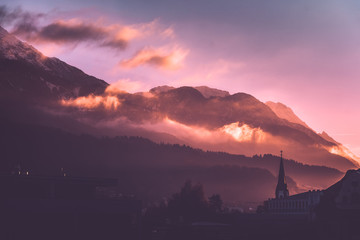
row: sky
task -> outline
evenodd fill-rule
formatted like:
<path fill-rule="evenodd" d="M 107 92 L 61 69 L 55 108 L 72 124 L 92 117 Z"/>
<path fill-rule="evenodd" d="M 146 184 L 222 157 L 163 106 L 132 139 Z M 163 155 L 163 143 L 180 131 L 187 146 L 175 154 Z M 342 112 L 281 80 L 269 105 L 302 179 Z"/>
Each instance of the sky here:
<path fill-rule="evenodd" d="M 342 143 L 355 153 L 360 156 L 360 97 L 359 93 L 360 87 L 360 2 L 347 0 L 338 1 L 328 0 L 309 1 L 265 0 L 190 0 L 177 1 L 173 0 L 134 0 L 130 1 L 112 0 L 31 0 L 0 0 L 0 24 L 21 39 L 33 45 L 47 56 L 56 57 L 110 83 L 115 83 L 130 92 L 145 91 L 160 85 L 178 86 L 207 86 L 229 91 L 231 93 L 246 92 L 264 102 L 269 101 L 285 103 L 304 121 L 317 132 L 325 131 L 337 141 Z"/>

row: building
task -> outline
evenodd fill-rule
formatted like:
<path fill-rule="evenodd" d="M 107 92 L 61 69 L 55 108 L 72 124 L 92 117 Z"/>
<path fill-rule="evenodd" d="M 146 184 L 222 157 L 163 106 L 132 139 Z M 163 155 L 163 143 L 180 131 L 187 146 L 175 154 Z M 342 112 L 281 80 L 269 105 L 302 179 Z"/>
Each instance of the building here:
<path fill-rule="evenodd" d="M 343 214 L 355 214 L 356 216 L 360 216 L 360 169 L 356 170 L 352 169 L 347 171 L 344 177 L 339 181 L 323 191 L 322 202 L 319 206 L 320 210 L 324 210 L 326 212 L 335 212 Z"/>
<path fill-rule="evenodd" d="M 286 182 L 285 171 L 283 162 L 282 151 L 281 152 L 280 163 L 279 170 L 278 181 L 275 192 L 275 198 L 269 199 L 264 202 L 264 208 L 267 213 L 284 215 L 296 215 L 305 217 L 309 217 L 313 218 L 314 214 L 313 210 L 320 202 L 320 198 L 323 193 L 319 190 L 315 191 L 310 191 L 290 196 L 289 193 Z"/>
<path fill-rule="evenodd" d="M 335 198 L 334 198 L 337 208 L 342 209 L 360 209 L 360 169 L 356 170 L 349 170 L 346 174 L 344 178 L 340 181 L 338 185 L 334 185 L 327 190 L 328 191 L 332 191 L 336 192 Z"/>
<path fill-rule="evenodd" d="M 0 239 L 93 239 L 139 239 L 141 218 L 141 202 L 132 198 L 122 198 L 110 196 L 104 193 L 108 188 L 116 187 L 117 183 L 117 179 L 83 178 L 64 176 L 39 176 L 23 175 L 0 175 Z"/>
<path fill-rule="evenodd" d="M 320 226 L 327 231 L 322 232 L 322 239 L 360 239 L 360 233 L 358 229 L 360 216 L 360 169 L 353 169 L 347 171 L 344 177 L 339 181 L 323 191 L 321 201 L 317 209 L 317 218 Z"/>

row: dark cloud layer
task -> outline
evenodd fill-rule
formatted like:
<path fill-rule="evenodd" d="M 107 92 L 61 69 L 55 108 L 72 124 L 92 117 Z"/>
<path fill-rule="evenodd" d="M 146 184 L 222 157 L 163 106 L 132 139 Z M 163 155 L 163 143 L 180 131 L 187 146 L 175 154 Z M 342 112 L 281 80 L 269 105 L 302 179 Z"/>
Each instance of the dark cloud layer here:
<path fill-rule="evenodd" d="M 9 24 L 14 25 L 14 31 L 17 32 L 31 32 L 37 30 L 36 26 L 39 19 L 45 16 L 45 14 L 41 13 L 36 13 L 24 11 L 19 7 L 16 8 L 11 10 L 4 5 L 3 5 L 1 6 L 0 7 L 0 25 L 5 25 Z"/>
<path fill-rule="evenodd" d="M 40 29 L 37 36 L 41 39 L 56 42 L 70 42 L 92 40 L 97 40 L 102 39 L 106 37 L 106 32 L 102 29 L 98 27 L 91 25 L 82 24 L 82 23 L 72 25 L 59 22 L 55 22 L 44 27 Z"/>
<path fill-rule="evenodd" d="M 75 22 L 57 21 L 44 26 L 37 23 L 39 19 L 46 15 L 42 13 L 34 13 L 23 11 L 20 7 L 13 10 L 8 9 L 6 6 L 0 6 L 0 25 L 12 25 L 12 33 L 27 40 L 42 42 L 52 42 L 60 44 L 76 44 L 82 42 L 86 42 L 98 45 L 98 46 L 111 48 L 121 50 L 125 49 L 128 43 L 125 39 L 117 38 L 108 30 L 103 26 L 98 26 L 93 24 L 89 24 L 81 22 Z"/>
<path fill-rule="evenodd" d="M 118 49 L 125 49 L 127 47 L 128 43 L 126 40 L 122 39 L 111 39 L 109 40 L 108 40 L 102 43 L 101 46 L 102 46 Z"/>

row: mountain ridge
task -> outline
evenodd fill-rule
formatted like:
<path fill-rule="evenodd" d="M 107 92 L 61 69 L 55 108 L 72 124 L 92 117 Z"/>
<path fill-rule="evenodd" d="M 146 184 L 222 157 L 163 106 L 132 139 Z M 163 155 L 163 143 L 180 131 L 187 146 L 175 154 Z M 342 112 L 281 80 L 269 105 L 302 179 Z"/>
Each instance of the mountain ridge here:
<path fill-rule="evenodd" d="M 1 131 L 0 142 L 4 148 L 0 156 L 4 159 L 0 163 L 2 171 L 11 171 L 11 167 L 19 164 L 31 174 L 58 174 L 60 168 L 64 168 L 69 175 L 86 175 L 92 174 L 116 177 L 132 186 L 131 191 L 126 184 L 120 184 L 121 192 L 132 193 L 136 189 L 136 193 L 154 200 L 162 198 L 164 193 L 159 190 L 155 194 L 147 190 L 151 182 L 169 194 L 187 179 L 202 182 L 210 192 L 217 191 L 228 200 L 237 201 L 262 200 L 272 196 L 275 186 L 279 160 L 279 156 L 268 155 L 248 157 L 220 152 L 212 152 L 177 144 L 159 144 L 140 137 L 96 137 L 84 134 L 79 135 L 53 128 L 30 124 L 22 124 L 0 118 L 0 127 Z M 296 193 L 300 191 L 318 188 L 326 188 L 342 177 L 343 173 L 335 169 L 325 167 L 305 165 L 292 160 L 284 159 L 287 177 L 291 193 Z M 167 175 L 171 175 L 175 179 L 167 183 L 161 181 Z M 239 187 L 249 194 L 249 197 L 238 191 Z M 21 145 L 22 151 L 17 150 Z M 266 178 L 267 183 L 261 181 Z M 222 184 L 229 184 L 225 188 Z"/>
<path fill-rule="evenodd" d="M 326 165 L 343 170 L 357 166 L 355 163 L 332 153 L 342 153 L 333 149 L 337 144 L 322 137 L 309 128 L 279 117 L 271 108 L 248 93 L 237 93 L 230 95 L 228 92 L 203 86 L 197 87 L 185 87 L 175 88 L 166 86 L 150 89 L 152 97 L 139 94 L 131 94 L 123 91 L 117 92 L 106 91 L 109 85 L 104 81 L 88 75 L 78 69 L 67 64 L 56 58 L 48 58 L 29 45 L 20 41 L 4 30 L 1 30 L 0 41 L 1 45 L 0 60 L 0 91 L 3 95 L 22 96 L 39 99 L 38 103 L 46 113 L 58 115 L 64 114 L 72 118 L 80 124 L 97 126 L 100 133 L 105 128 L 112 128 L 115 133 L 120 128 L 145 129 L 149 132 L 169 134 L 181 140 L 206 149 L 216 149 L 239 153 L 239 149 L 247 154 L 253 154 L 285 147 L 289 149 L 289 155 L 293 157 L 298 155 L 303 163 L 315 162 L 319 165 Z M 50 100 L 53 105 L 49 108 L 43 108 Z M 202 137 L 209 134 L 214 137 Z M 182 137 L 184 133 L 189 135 Z"/>
<path fill-rule="evenodd" d="M 230 96 L 230 93 L 227 91 L 214 88 L 211 88 L 207 86 L 199 86 L 195 87 L 191 87 L 199 91 L 205 98 L 218 97 L 223 97 Z M 154 94 L 158 94 L 160 93 L 169 91 L 174 89 L 176 88 L 171 86 L 165 85 L 161 86 L 158 86 L 150 89 L 149 92 Z"/>

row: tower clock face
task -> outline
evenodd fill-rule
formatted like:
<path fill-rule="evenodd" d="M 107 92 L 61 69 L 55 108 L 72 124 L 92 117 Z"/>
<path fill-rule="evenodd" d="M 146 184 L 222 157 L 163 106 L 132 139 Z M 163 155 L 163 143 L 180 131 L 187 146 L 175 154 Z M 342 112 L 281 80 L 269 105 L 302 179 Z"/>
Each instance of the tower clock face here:
<path fill-rule="evenodd" d="M 281 198 L 285 197 L 284 196 L 284 192 L 283 191 L 279 191 L 278 193 L 278 197 Z"/>

